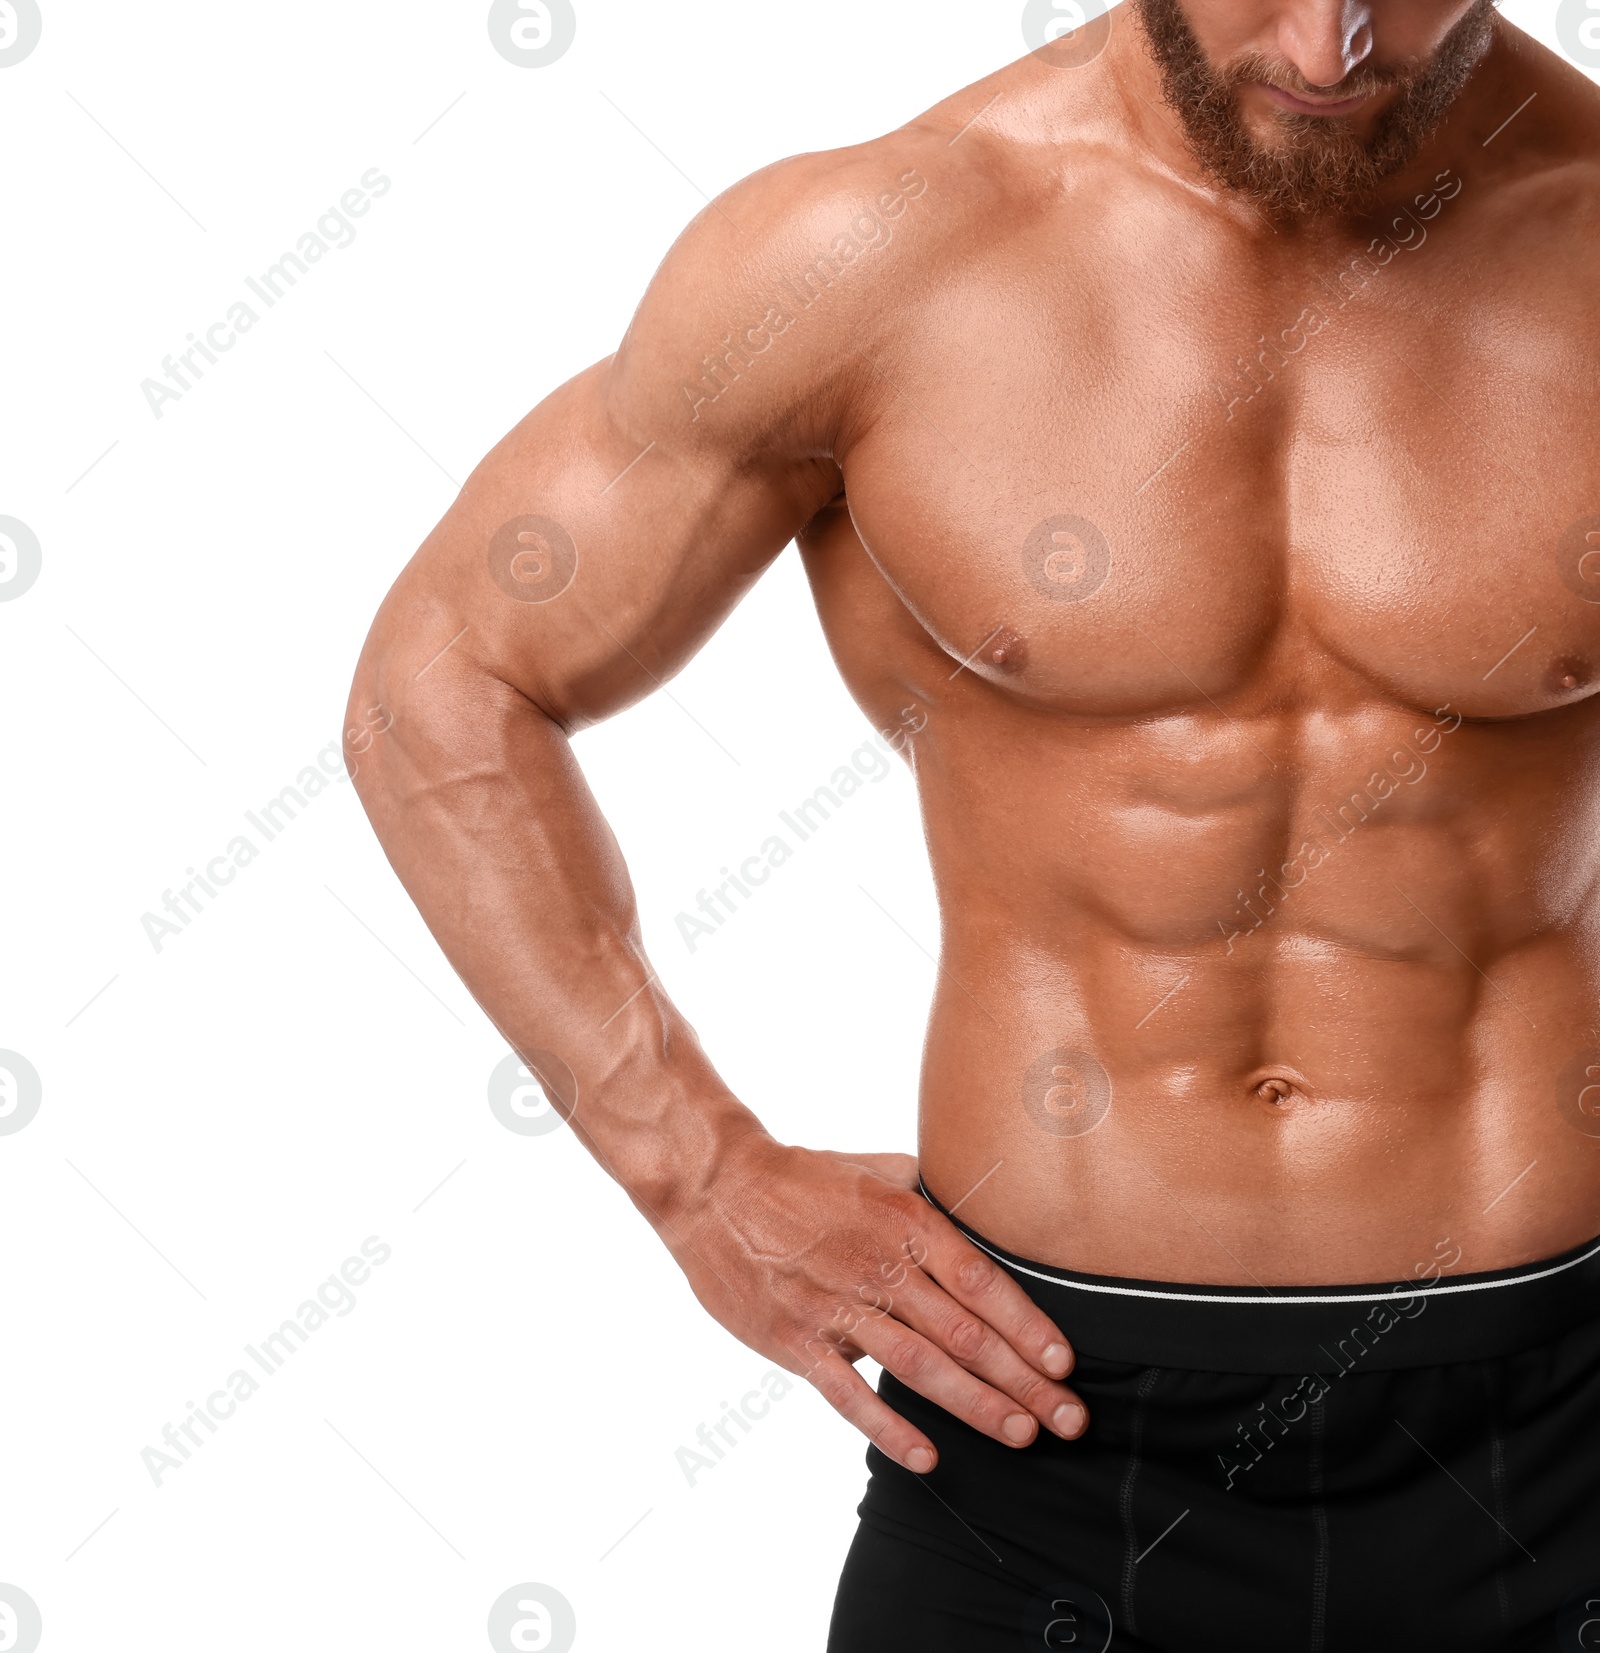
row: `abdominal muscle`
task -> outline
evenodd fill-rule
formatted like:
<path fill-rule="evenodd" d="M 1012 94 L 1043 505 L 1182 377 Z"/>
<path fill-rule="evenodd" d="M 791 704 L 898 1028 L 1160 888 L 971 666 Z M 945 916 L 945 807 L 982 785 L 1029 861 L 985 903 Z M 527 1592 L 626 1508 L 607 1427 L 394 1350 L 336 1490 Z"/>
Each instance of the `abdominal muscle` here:
<path fill-rule="evenodd" d="M 1407 1280 L 1459 1251 L 1458 1271 L 1499 1268 L 1554 1254 L 1600 1232 L 1600 1133 L 1569 1077 L 1600 1036 L 1595 1024 L 1597 953 L 1587 843 L 1564 845 L 1552 793 L 1567 790 L 1557 762 L 1528 777 L 1506 774 L 1503 733 L 1468 725 L 1447 733 L 1425 779 L 1402 776 L 1403 758 L 1341 816 L 1352 760 L 1337 738 L 1331 760 L 1292 766 L 1268 739 L 1258 775 L 1199 744 L 1200 791 L 1163 766 L 1159 736 L 1101 731 L 1059 762 L 1033 737 L 1008 747 L 991 726 L 969 760 L 957 741 L 923 742 L 916 762 L 944 923 L 944 947 L 926 1048 L 921 1099 L 921 1174 L 936 1199 L 1000 1247 L 1045 1263 L 1121 1277 L 1251 1286 Z"/>

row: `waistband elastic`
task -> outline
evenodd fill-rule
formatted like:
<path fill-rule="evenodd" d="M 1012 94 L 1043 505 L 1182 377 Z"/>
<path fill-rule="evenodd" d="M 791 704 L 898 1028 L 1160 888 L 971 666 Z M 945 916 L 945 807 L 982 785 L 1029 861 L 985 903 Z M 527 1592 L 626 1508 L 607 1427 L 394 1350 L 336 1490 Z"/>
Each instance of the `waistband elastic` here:
<path fill-rule="evenodd" d="M 1003 1265 L 1059 1327 L 1079 1354 L 1108 1361 L 1219 1372 L 1279 1374 L 1401 1369 L 1494 1359 L 1548 1343 L 1600 1315 L 1600 1237 L 1558 1255 L 1518 1267 L 1468 1274 L 1427 1276 L 1391 1283 L 1305 1287 L 1192 1285 L 1089 1274 L 1042 1264 L 1008 1253 L 953 1216 L 951 1220 L 972 1242 Z M 949 1216 L 924 1186 L 923 1195 Z"/>

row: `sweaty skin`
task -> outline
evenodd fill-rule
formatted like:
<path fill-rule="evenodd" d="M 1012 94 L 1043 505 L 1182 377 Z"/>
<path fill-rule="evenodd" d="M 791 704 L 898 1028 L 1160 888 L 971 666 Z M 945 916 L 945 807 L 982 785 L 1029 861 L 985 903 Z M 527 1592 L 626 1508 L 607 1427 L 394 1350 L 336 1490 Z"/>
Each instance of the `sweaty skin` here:
<path fill-rule="evenodd" d="M 690 226 L 657 274 L 617 353 L 551 394 L 491 451 L 388 594 L 361 658 L 346 725 L 357 787 L 390 858 L 461 977 L 676 1255 L 701 1301 L 740 1338 L 813 1383 L 900 1463 L 931 1469 L 931 1443 L 879 1401 L 851 1364 L 864 1354 L 1000 1441 L 1082 1430 L 1067 1376 L 1070 1339 L 914 1191 L 916 1178 L 996 1244 L 1051 1264 L 1145 1279 L 1273 1285 L 1410 1279 L 1449 1241 L 1466 1272 L 1555 1254 L 1600 1231 L 1600 1128 L 1581 1096 L 1597 1026 L 1600 739 L 1600 93 L 1506 22 L 1441 128 L 1359 215 L 1274 220 L 1206 177 L 1186 148 L 1139 27 L 1121 10 L 1102 54 L 1071 69 L 1031 55 L 874 143 L 779 163 L 730 190 Z M 942 954 L 923 1071 L 919 1156 L 818 1154 L 777 1144 L 722 1082 L 646 961 L 625 864 L 571 754 L 568 736 L 646 695 L 678 670 L 795 537 L 837 665 L 862 709 L 914 769 L 943 920 Z M 1341 9 L 1292 0 L 1192 0 L 1184 10 L 1213 62 L 1255 50 L 1330 88 L 1364 59 L 1426 56 L 1466 7 L 1444 0 Z M 1285 94 L 1247 86 L 1240 112 L 1264 132 Z"/>

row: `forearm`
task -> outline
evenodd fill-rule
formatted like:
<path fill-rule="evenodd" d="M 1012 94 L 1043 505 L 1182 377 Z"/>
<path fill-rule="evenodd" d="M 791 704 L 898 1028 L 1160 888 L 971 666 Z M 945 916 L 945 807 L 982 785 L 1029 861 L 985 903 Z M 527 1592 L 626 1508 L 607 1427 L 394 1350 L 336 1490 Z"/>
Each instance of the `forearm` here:
<path fill-rule="evenodd" d="M 530 699 L 476 663 L 465 644 L 429 667 L 381 619 L 357 671 L 346 729 L 387 724 L 353 760 L 357 791 L 392 864 L 454 968 L 515 1050 L 554 1052 L 576 1080 L 576 1105 L 568 1120 L 601 1163 L 657 1223 L 696 1203 L 729 1145 L 761 1128 L 718 1077 L 689 1025 L 670 1002 L 643 952 L 633 889 L 619 848 L 582 775 L 564 731 Z"/>

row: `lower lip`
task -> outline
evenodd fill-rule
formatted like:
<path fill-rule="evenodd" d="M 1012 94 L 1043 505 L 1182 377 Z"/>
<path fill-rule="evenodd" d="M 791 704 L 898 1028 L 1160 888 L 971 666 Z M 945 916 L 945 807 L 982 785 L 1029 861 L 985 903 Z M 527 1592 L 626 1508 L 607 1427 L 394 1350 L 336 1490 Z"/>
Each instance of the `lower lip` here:
<path fill-rule="evenodd" d="M 1277 106 L 1293 113 L 1331 118 L 1350 114 L 1362 109 L 1370 100 L 1370 94 L 1335 102 L 1313 103 L 1296 97 L 1274 86 L 1262 86 L 1262 90 Z"/>

